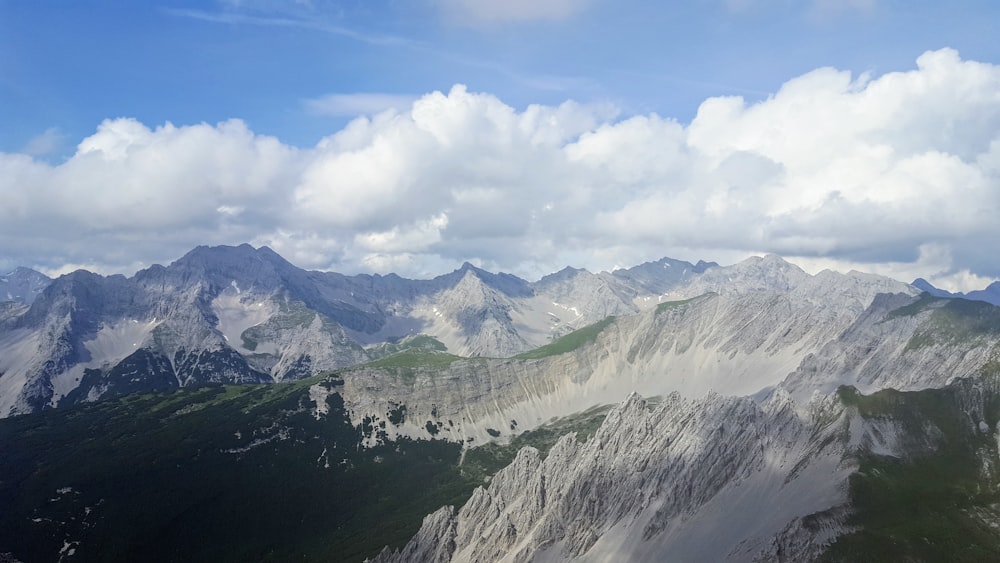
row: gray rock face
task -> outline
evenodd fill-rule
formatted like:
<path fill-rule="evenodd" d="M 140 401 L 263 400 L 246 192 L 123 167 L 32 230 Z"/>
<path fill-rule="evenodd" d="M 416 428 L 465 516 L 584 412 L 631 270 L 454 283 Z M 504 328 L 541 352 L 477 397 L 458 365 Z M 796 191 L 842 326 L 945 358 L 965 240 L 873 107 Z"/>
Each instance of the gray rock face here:
<path fill-rule="evenodd" d="M 39 294 L 52 282 L 51 278 L 29 268 L 19 267 L 13 271 L 0 277 L 0 302 L 13 302 L 23 305 L 30 305 Z"/>
<path fill-rule="evenodd" d="M 454 286 L 419 300 L 417 307 L 431 310 L 434 316 L 428 315 L 429 327 L 428 333 L 447 344 L 449 348 L 464 356 L 511 356 L 531 347 L 518 333 L 513 324 L 511 313 L 517 306 L 512 296 L 490 285 L 472 269 L 466 269 L 464 274 Z"/>
<path fill-rule="evenodd" d="M 842 384 L 852 385 L 866 393 L 888 388 L 910 390 L 942 387 L 954 379 L 975 376 L 987 362 L 995 359 L 1000 339 L 1000 308 L 984 303 L 923 297 L 915 298 L 902 295 L 880 295 L 862 315 L 837 338 L 806 358 L 781 385 L 801 401 L 815 394 L 830 393 Z"/>
<path fill-rule="evenodd" d="M 783 287 L 772 266 L 749 263 L 750 271 L 736 288 L 682 302 L 669 302 L 648 313 L 617 320 L 580 349 L 530 363 L 453 365 L 452 370 L 468 370 L 464 381 L 514 381 L 509 388 L 495 389 L 485 382 L 466 390 L 460 412 L 473 414 L 479 401 L 500 412 L 481 411 L 493 421 L 507 419 L 515 408 L 498 397 L 536 394 L 539 416 L 560 415 L 574 388 L 590 388 L 592 399 L 615 396 L 628 387 L 652 395 L 675 391 L 653 409 L 633 394 L 611 412 L 597 433 L 583 445 L 566 435 L 543 460 L 536 450 L 526 449 L 461 508 L 435 512 L 401 552 L 384 551 L 375 561 L 421 561 L 422 553 L 435 553 L 435 561 L 802 561 L 815 560 L 830 542 L 849 530 L 848 479 L 863 454 L 908 459 L 938 452 L 945 431 L 905 410 L 863 416 L 834 392 L 841 384 L 855 385 L 867 394 L 882 389 L 916 390 L 947 387 L 955 398 L 950 406 L 971 434 L 992 435 L 990 402 L 997 392 L 996 362 L 1000 348 L 1000 309 L 983 303 L 918 295 L 892 281 L 862 274 L 802 276 L 790 270 L 795 282 Z M 671 376 L 683 371 L 686 351 L 697 350 L 690 377 L 709 386 L 691 387 Z M 978 454 L 984 473 L 996 464 L 996 452 L 984 447 Z M 778 291 L 765 291 L 754 281 L 769 278 Z M 790 359 L 796 366 L 775 380 L 764 374 L 779 374 Z M 761 391 L 752 394 L 745 385 L 748 377 Z M 609 381 L 626 381 L 621 388 L 608 385 Z M 605 361 L 612 376 L 602 379 Z M 525 417 L 518 430 L 532 423 Z M 419 375 L 411 387 L 420 389 Z"/>
<path fill-rule="evenodd" d="M 718 263 L 700 261 L 696 264 L 667 258 L 663 258 L 655 262 L 649 262 L 627 269 L 616 270 L 609 275 L 614 279 L 631 288 L 636 295 L 650 294 L 654 295 L 663 294 L 678 286 L 688 283 L 706 272 L 710 269 L 719 267 Z"/>
<path fill-rule="evenodd" d="M 546 326 L 549 330 L 548 336 L 561 336 L 567 333 L 610 316 L 632 315 L 640 310 L 634 302 L 638 296 L 651 297 L 656 294 L 652 290 L 640 291 L 635 289 L 623 278 L 613 277 L 605 273 L 594 274 L 584 270 L 567 268 L 561 271 L 542 278 L 534 286 L 536 297 L 535 309 L 543 312 L 548 318 L 541 322 L 524 319 L 521 324 L 528 329 L 521 332 L 529 332 L 532 324 Z"/>
<path fill-rule="evenodd" d="M 596 435 L 581 445 L 571 433 L 560 440 L 543 460 L 535 448 L 523 448 L 511 465 L 497 473 L 488 487 L 479 488 L 459 511 L 448 506 L 427 517 L 421 530 L 400 552 L 384 551 L 375 562 L 457 561 L 766 561 L 778 546 L 789 560 L 800 561 L 815 556 L 844 524 L 834 516 L 826 523 L 831 533 L 801 532 L 802 518 L 846 503 L 846 479 L 854 467 L 843 460 L 849 444 L 845 439 L 849 418 L 842 406 L 830 402 L 814 405 L 814 415 L 802 417 L 785 394 L 777 393 L 761 404 L 748 399 L 711 395 L 699 400 L 687 400 L 674 393 L 653 409 L 635 394 L 611 411 Z M 759 510 L 765 501 L 770 510 Z"/>
<path fill-rule="evenodd" d="M 384 550 L 374 561 L 380 563 L 435 561 L 460 562 L 641 561 L 817 561 L 831 542 L 866 520 L 854 519 L 848 479 L 859 475 L 859 459 L 893 460 L 889 466 L 940 456 L 958 443 L 977 444 L 960 456 L 983 481 L 978 487 L 994 491 L 998 451 L 992 444 L 1000 439 L 1000 424 L 993 426 L 1000 383 L 992 363 L 993 376 L 958 380 L 932 393 L 905 397 L 893 391 L 861 407 L 854 389 L 815 398 L 802 405 L 780 387 L 758 400 L 710 394 L 700 399 L 686 399 L 674 394 L 652 408 L 634 394 L 612 410 L 594 436 L 581 445 L 572 434 L 563 437 L 543 459 L 534 448 L 523 448 L 511 465 L 497 473 L 488 486 L 479 488 L 461 508 L 445 507 L 429 516 L 419 531 L 401 551 Z M 991 525 L 995 518 L 987 515 L 982 522 Z M 972 515 L 976 508 L 961 509 Z"/>
<path fill-rule="evenodd" d="M 279 380 L 288 372 L 309 376 L 311 370 L 296 369 L 295 362 L 312 361 L 306 353 L 298 353 L 294 358 L 278 357 L 289 365 L 271 373 L 251 364 L 250 357 L 229 346 L 215 303 L 243 283 L 259 300 L 289 296 L 281 281 L 283 272 L 294 278 L 295 269 L 268 251 L 262 253 L 247 246 L 233 249 L 197 249 L 168 267 L 156 266 L 127 279 L 123 276 L 104 277 L 80 270 L 53 281 L 22 314 L 6 318 L 0 330 L 0 416 L 29 412 L 43 408 L 132 392 L 205 383 L 258 383 Z M 355 363 L 359 355 L 355 352 L 336 366 Z M 325 356 L 336 354 L 335 346 L 323 346 Z M 316 361 L 321 366 L 332 363 L 321 356 Z M 346 345 L 352 352 L 360 348 L 352 342 Z M 343 331 L 339 325 L 335 327 L 342 339 Z"/>

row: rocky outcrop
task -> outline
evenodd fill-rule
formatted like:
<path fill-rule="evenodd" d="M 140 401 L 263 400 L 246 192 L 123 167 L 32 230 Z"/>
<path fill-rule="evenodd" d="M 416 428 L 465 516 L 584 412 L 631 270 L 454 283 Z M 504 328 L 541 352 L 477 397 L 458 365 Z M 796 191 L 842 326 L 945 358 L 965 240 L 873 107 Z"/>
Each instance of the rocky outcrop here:
<path fill-rule="evenodd" d="M 29 268 L 20 267 L 0 277 L 0 302 L 12 302 L 24 305 L 30 305 L 34 300 L 52 281 L 48 276 Z"/>
<path fill-rule="evenodd" d="M 904 560 L 949 559 L 953 553 L 975 553 L 978 561 L 996 552 L 995 496 L 1000 488 L 1000 405 L 1000 372 L 995 361 L 984 366 L 976 377 L 959 379 L 943 387 L 907 393 L 889 389 L 866 396 L 848 385 L 802 405 L 780 388 L 758 399 L 710 395 L 693 401 L 675 394 L 651 405 L 634 394 L 612 410 L 596 433 L 583 444 L 572 434 L 563 437 L 544 458 L 534 448 L 525 448 L 460 508 L 445 507 L 427 517 L 420 531 L 400 550 L 384 549 L 374 562 L 679 561 L 786 561 L 855 560 L 891 553 Z"/>
<path fill-rule="evenodd" d="M 830 403 L 815 405 L 814 416 L 802 418 L 786 394 L 776 393 L 759 405 L 751 399 L 712 395 L 696 401 L 672 395 L 653 408 L 635 394 L 610 412 L 598 432 L 582 445 L 571 433 L 560 440 L 543 459 L 533 447 L 521 450 L 514 462 L 495 476 L 488 487 L 479 488 L 461 509 L 446 507 L 427 517 L 419 533 L 399 552 L 384 551 L 375 562 L 459 561 L 761 561 L 780 551 L 787 560 L 803 560 L 816 553 L 843 528 L 843 519 L 829 511 L 825 520 L 816 515 L 847 503 L 846 480 L 854 465 L 845 460 L 847 419 L 843 407 Z M 815 533 L 825 525 L 827 533 Z"/>

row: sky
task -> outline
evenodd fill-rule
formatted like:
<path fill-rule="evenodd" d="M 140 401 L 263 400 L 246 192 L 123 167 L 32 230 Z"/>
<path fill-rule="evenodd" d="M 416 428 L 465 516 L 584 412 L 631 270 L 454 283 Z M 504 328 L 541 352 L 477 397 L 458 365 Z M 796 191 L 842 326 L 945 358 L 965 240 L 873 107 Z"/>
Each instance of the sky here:
<path fill-rule="evenodd" d="M 811 271 L 859 269 L 910 281 L 918 275 L 952 291 L 981 288 L 1000 275 L 1000 43 L 1000 4 L 992 1 L 810 0 L 696 0 L 673 3 L 616 0 L 253 0 L 125 2 L 0 0 L 0 272 L 22 264 L 55 276 L 76 269 L 129 274 L 155 263 L 170 263 L 198 244 L 267 244 L 300 268 L 427 277 L 453 270 L 464 261 L 534 279 L 568 265 L 598 271 L 669 257 L 731 263 L 751 255 L 777 253 Z"/>

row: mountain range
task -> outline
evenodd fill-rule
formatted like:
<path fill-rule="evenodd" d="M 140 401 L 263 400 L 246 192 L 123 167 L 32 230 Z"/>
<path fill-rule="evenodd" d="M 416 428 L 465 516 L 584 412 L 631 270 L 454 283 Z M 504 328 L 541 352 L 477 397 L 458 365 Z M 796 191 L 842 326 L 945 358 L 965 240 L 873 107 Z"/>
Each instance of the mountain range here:
<path fill-rule="evenodd" d="M 196 249 L 168 266 L 155 266 L 128 278 L 77 272 L 50 281 L 34 298 L 5 303 L 0 324 L 0 454 L 0 503 L 12 508 L 0 517 L 0 555 L 27 560 L 221 560 L 272 559 L 407 561 L 723 561 L 990 560 L 1000 552 L 1000 307 L 861 272 L 809 274 L 776 256 L 754 257 L 730 266 L 665 259 L 606 274 L 568 268 L 534 282 L 465 265 L 431 281 L 302 271 L 268 249 L 245 246 Z M 136 514 L 136 497 L 162 509 Z M 221 526 L 236 517 L 246 530 Z"/>
<path fill-rule="evenodd" d="M 509 357 L 608 316 L 634 313 L 662 298 L 665 291 L 717 265 L 708 263 L 693 264 L 667 259 L 626 270 L 597 274 L 569 268 L 531 283 L 509 274 L 493 274 L 466 263 L 457 270 L 430 280 L 409 280 L 393 275 L 348 275 L 300 270 L 268 248 L 238 247 L 198 247 L 167 267 L 156 265 L 128 277 L 117 275 L 105 277 L 79 270 L 52 280 L 23 267 L 3 278 L 12 300 L 0 306 L 0 417 L 129 393 L 208 383 L 279 382 L 376 359 L 399 340 L 421 334 L 438 339 L 450 352 L 465 356 Z"/>
<path fill-rule="evenodd" d="M 936 297 L 951 298 L 961 298 L 969 300 L 981 301 L 996 305 L 1000 305 L 1000 282 L 993 282 L 985 288 L 981 290 L 976 290 L 965 293 L 961 292 L 951 292 L 937 288 L 922 278 L 918 278 L 912 282 L 913 286 Z"/>

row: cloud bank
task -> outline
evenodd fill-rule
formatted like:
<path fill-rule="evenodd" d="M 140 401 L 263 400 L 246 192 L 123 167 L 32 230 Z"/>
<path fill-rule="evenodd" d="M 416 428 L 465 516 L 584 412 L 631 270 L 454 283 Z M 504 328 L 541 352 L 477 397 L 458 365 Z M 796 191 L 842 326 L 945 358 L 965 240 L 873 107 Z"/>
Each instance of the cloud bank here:
<path fill-rule="evenodd" d="M 915 69 L 875 77 L 822 67 L 785 83 L 768 99 L 751 105 L 738 96 L 706 99 L 689 125 L 653 114 L 619 117 L 613 107 L 575 103 L 514 109 L 490 94 L 470 92 L 463 86 L 424 95 L 405 108 L 357 118 L 313 147 L 301 149 L 253 132 L 239 119 L 216 124 L 148 126 L 128 118 L 105 120 L 65 162 L 53 165 L 26 154 L 0 154 L 0 268 L 21 264 L 57 272 L 80 264 L 103 272 L 130 271 L 141 265 L 173 259 L 196 244 L 266 243 L 301 267 L 422 276 L 448 270 L 465 260 L 532 278 L 570 264 L 598 270 L 669 256 L 725 260 L 768 251 L 801 259 L 815 267 L 857 267 L 905 277 L 919 274 L 955 288 L 1000 276 L 993 244 L 1000 233 L 1000 67 L 961 59 L 955 51 L 945 49 L 920 55 Z"/>

